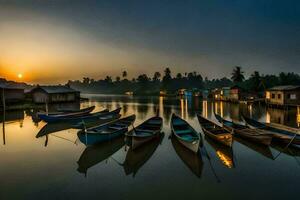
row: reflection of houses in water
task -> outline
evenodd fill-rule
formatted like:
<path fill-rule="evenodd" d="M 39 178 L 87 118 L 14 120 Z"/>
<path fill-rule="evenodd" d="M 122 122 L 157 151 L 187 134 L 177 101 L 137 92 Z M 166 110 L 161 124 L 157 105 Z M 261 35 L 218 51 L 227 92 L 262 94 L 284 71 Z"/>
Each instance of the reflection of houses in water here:
<path fill-rule="evenodd" d="M 300 105 L 300 86 L 286 85 L 288 86 L 278 86 L 271 88 L 266 91 L 266 103 L 270 105 L 287 106 L 295 106 Z"/>
<path fill-rule="evenodd" d="M 299 108 L 286 110 L 274 108 L 267 108 L 266 113 L 266 122 L 269 123 L 276 123 L 283 124 L 294 127 L 297 127 L 299 123 Z"/>

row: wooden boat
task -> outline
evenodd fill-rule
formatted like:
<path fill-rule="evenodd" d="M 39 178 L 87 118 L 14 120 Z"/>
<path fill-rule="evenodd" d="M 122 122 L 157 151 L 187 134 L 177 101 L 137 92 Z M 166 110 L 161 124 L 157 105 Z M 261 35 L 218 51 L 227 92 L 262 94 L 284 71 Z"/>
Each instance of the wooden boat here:
<path fill-rule="evenodd" d="M 259 122 L 251 118 L 245 117 L 247 116 L 242 115 L 242 116 L 245 121 L 247 125 L 253 128 L 262 130 L 267 131 L 268 131 L 273 134 L 273 139 L 279 142 L 287 143 L 287 144 L 291 143 L 296 145 L 300 145 L 300 135 L 297 129 L 291 128 L 292 127 L 288 128 L 287 127 L 283 125 L 281 126 L 277 125 L 277 126 L 271 123 L 265 123 Z"/>
<path fill-rule="evenodd" d="M 196 153 L 198 152 L 200 144 L 200 136 L 189 123 L 173 113 L 171 119 L 171 130 L 173 134 L 181 144 L 193 152 Z"/>
<path fill-rule="evenodd" d="M 159 136 L 160 133 L 162 128 L 163 120 L 161 117 L 156 116 L 147 120 L 138 126 L 134 128 L 128 133 L 126 135 L 130 145 L 133 150 L 139 147 L 145 143 Z"/>
<path fill-rule="evenodd" d="M 256 143 L 249 140 L 244 139 L 240 137 L 234 137 L 234 140 L 241 144 L 258 153 L 263 156 L 272 160 L 274 160 L 274 157 L 271 150 L 269 146 L 258 144 L 260 143 Z"/>
<path fill-rule="evenodd" d="M 61 120 L 66 120 L 71 118 L 83 116 L 87 115 L 92 112 L 95 108 L 95 106 L 90 106 L 92 107 L 85 108 L 78 111 L 71 112 L 59 113 L 39 113 L 37 114 L 40 119 L 46 122 L 53 122 Z M 105 110 L 101 112 L 108 112 L 108 110 Z"/>
<path fill-rule="evenodd" d="M 197 117 L 200 124 L 205 135 L 206 135 L 212 139 L 226 146 L 227 146 L 231 147 L 233 142 L 233 133 L 220 126 L 213 122 L 205 118 L 198 114 L 197 113 Z"/>
<path fill-rule="evenodd" d="M 234 168 L 235 166 L 233 155 L 233 151 L 231 147 L 227 146 L 224 145 L 217 141 L 212 139 L 212 138 L 207 135 L 205 135 L 205 139 L 208 144 L 215 150 L 217 156 L 223 165 L 228 168 Z"/>
<path fill-rule="evenodd" d="M 203 164 L 204 164 L 202 159 L 201 154 L 194 154 L 190 153 L 190 150 L 186 148 L 174 137 L 171 138 L 172 145 L 176 153 L 179 157 L 185 164 L 196 176 L 200 178 L 203 170 Z"/>
<path fill-rule="evenodd" d="M 135 177 L 137 173 L 145 164 L 152 156 L 156 150 L 159 145 L 162 141 L 164 137 L 164 133 L 159 133 L 158 137 L 157 137 L 141 146 L 138 149 L 134 150 L 131 148 L 129 148 L 128 152 L 127 152 L 125 160 L 123 164 L 122 165 L 126 175 L 131 175 L 131 173 L 133 177 Z"/>
<path fill-rule="evenodd" d="M 125 143 L 124 140 L 124 135 L 122 138 L 122 136 L 113 140 L 105 142 L 95 145 L 86 147 L 82 154 L 81 155 L 78 161 L 77 160 L 78 167 L 77 171 L 86 175 L 89 168 L 90 168 L 105 160 L 106 160 L 123 147 Z"/>
<path fill-rule="evenodd" d="M 41 130 L 37 133 L 36 138 L 38 138 L 56 132 L 65 130 L 73 128 L 76 129 L 82 129 L 83 127 L 88 128 L 102 125 L 109 122 L 119 119 L 121 115 L 117 113 L 108 113 L 101 115 L 96 115 L 98 116 L 93 115 L 93 117 L 87 117 L 80 119 L 71 121 L 69 120 L 64 122 L 60 122 L 62 121 L 52 123 L 48 123 L 40 129 Z"/>
<path fill-rule="evenodd" d="M 80 141 L 85 144 L 88 145 L 92 145 L 103 142 L 112 140 L 113 139 L 125 134 L 127 131 L 128 133 L 128 127 L 134 123 L 136 116 L 134 115 L 130 115 L 132 116 L 125 117 L 103 125 L 90 128 L 79 131 L 77 135 L 78 135 Z"/>
<path fill-rule="evenodd" d="M 81 122 L 84 121 L 90 121 L 97 120 L 101 118 L 111 118 L 114 116 L 119 114 L 121 109 L 122 108 L 118 108 L 112 111 L 109 111 L 106 109 L 102 111 L 81 116 L 68 117 L 64 117 L 54 118 L 50 116 L 43 118 L 46 120 L 46 118 L 48 123 L 66 122 L 73 123 L 75 127 L 77 122 L 79 126 Z"/>
<path fill-rule="evenodd" d="M 225 120 L 225 119 L 215 113 L 214 113 L 217 120 L 221 123 L 222 123 L 223 127 L 227 130 L 234 133 L 236 135 L 249 140 L 265 145 L 269 146 L 271 144 L 272 138 L 272 134 L 266 133 L 260 130 L 251 129 L 245 125 L 237 124 L 232 121 Z"/>

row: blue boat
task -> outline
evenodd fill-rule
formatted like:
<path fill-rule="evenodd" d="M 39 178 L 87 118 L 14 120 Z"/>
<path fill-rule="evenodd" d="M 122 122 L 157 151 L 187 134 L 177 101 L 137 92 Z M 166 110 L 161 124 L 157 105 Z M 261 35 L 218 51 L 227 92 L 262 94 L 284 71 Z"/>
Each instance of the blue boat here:
<path fill-rule="evenodd" d="M 94 113 L 82 115 L 76 116 L 54 116 L 48 115 L 40 116 L 41 119 L 49 123 L 60 122 L 67 122 L 78 123 L 84 120 L 96 120 L 102 117 L 119 114 L 121 108 L 118 108 L 114 110 L 109 112 L 109 110 L 107 109 Z"/>
<path fill-rule="evenodd" d="M 136 116 L 132 115 L 127 117 L 119 119 L 109 123 L 99 126 L 81 130 L 77 134 L 80 141 L 86 145 L 92 145 L 103 142 L 112 140 L 113 139 L 125 134 L 127 131 L 128 133 L 128 127 L 134 123 Z"/>
<path fill-rule="evenodd" d="M 200 136 L 195 130 L 189 123 L 178 116 L 174 114 L 172 114 L 171 121 L 171 128 L 172 132 L 176 137 L 180 143 L 193 152 L 196 153 L 198 152 L 200 144 Z"/>
<path fill-rule="evenodd" d="M 38 117 L 42 120 L 46 122 L 52 122 L 66 120 L 74 118 L 79 117 L 85 116 L 92 112 L 95 108 L 95 106 L 90 106 L 92 107 L 85 108 L 78 111 L 63 112 L 53 113 L 38 113 Z M 104 110 L 107 111 L 108 113 L 108 110 Z M 102 112 L 104 112 L 103 110 Z"/>

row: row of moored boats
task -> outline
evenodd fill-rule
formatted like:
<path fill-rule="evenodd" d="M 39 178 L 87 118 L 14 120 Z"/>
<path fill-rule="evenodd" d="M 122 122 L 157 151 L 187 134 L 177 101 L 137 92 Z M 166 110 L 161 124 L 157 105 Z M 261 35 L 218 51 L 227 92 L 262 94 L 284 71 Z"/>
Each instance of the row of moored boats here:
<path fill-rule="evenodd" d="M 49 123 L 60 122 L 62 121 L 71 123 L 77 128 L 81 127 L 83 129 L 78 132 L 78 136 L 81 142 L 87 145 L 92 145 L 114 139 L 126 134 L 126 140 L 133 150 L 141 146 L 145 143 L 154 139 L 160 137 L 163 125 L 163 119 L 157 115 L 146 120 L 139 125 L 135 127 L 134 123 L 137 116 L 133 115 L 122 117 L 120 116 L 121 107 L 111 111 L 106 109 L 95 113 L 91 113 L 95 107 L 91 107 L 77 111 L 62 111 L 54 113 L 39 113 L 37 117 Z M 204 134 L 209 138 L 225 146 L 231 147 L 233 143 L 233 137 L 237 136 L 258 144 L 268 146 L 273 142 L 279 142 L 287 145 L 300 145 L 300 139 L 299 130 L 294 128 L 288 127 L 282 125 L 269 123 L 262 123 L 250 118 L 243 116 L 245 125 L 224 119 L 219 115 L 215 114 L 216 119 L 220 122 L 218 124 L 198 114 L 197 115 L 198 121 L 202 128 Z M 175 114 L 172 114 L 171 123 L 172 136 L 181 144 L 192 152 L 197 153 L 201 147 L 203 143 L 201 135 L 186 121 Z M 98 124 L 94 126 L 96 120 Z"/>

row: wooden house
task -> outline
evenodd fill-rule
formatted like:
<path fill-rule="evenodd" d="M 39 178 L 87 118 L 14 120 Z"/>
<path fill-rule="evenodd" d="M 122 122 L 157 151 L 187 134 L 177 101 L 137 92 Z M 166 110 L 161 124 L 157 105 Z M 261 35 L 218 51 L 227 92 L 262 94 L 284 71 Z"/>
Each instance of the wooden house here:
<path fill-rule="evenodd" d="M 296 106 L 300 105 L 300 85 L 296 86 L 292 85 L 288 85 L 286 86 L 277 86 L 266 90 L 265 100 L 268 105 L 288 106 Z"/>
<path fill-rule="evenodd" d="M 38 86 L 34 88 L 30 91 L 30 95 L 34 103 L 51 103 L 70 102 L 79 101 L 80 99 L 80 92 L 73 89 L 67 86 L 63 86 L 60 85 L 56 86 Z"/>
<path fill-rule="evenodd" d="M 25 100 L 24 90 L 25 89 L 18 86 L 12 85 L 5 83 L 0 83 L 0 104 L 3 104 L 3 98 L 5 101 L 5 103 L 11 103 L 23 101 Z"/>

